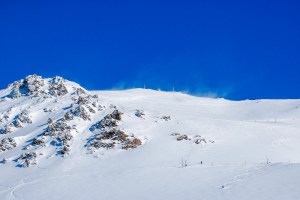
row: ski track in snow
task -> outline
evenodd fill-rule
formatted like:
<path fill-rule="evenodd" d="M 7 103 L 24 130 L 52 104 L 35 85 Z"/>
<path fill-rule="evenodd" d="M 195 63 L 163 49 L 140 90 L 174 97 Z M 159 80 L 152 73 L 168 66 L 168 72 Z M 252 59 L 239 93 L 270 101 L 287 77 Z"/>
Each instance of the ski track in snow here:
<path fill-rule="evenodd" d="M 253 168 L 246 170 L 248 171 L 244 173 L 236 176 L 232 178 L 232 179 L 227 182 L 224 183 L 220 189 L 229 189 L 235 186 L 239 182 L 243 181 L 253 175 L 259 175 L 259 174 L 261 171 L 265 166 L 261 166 Z"/>
<path fill-rule="evenodd" d="M 56 180 L 56 179 L 58 180 L 66 177 L 75 176 L 73 175 L 64 175 L 59 177 L 46 178 L 42 178 L 34 179 L 30 181 L 26 181 L 26 179 L 32 179 L 32 176 L 31 178 L 27 178 L 23 179 L 17 184 L 16 185 L 11 187 L 12 188 L 8 188 L 8 190 L 11 190 L 10 194 L 14 197 L 20 199 L 26 199 L 22 197 L 22 194 L 16 194 L 18 193 L 17 189 L 18 190 L 22 189 L 22 187 L 25 187 L 31 184 L 32 184 L 43 181 Z"/>

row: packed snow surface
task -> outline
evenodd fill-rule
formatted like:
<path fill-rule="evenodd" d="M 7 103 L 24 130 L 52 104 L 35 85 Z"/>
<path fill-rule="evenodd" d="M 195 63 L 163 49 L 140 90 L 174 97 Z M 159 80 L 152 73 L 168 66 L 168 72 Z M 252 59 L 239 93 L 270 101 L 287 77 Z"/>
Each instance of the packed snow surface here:
<path fill-rule="evenodd" d="M 167 92 L 142 89 L 136 89 L 117 91 L 87 91 L 77 84 L 58 77 L 46 79 L 36 75 L 32 75 L 14 83 L 0 91 L 0 200 L 19 199 L 37 200 L 44 199 L 100 199 L 119 200 L 124 199 L 139 200 L 176 199 L 231 200 L 300 200 L 300 100 L 257 100 L 235 101 L 190 96 L 177 92 Z"/>

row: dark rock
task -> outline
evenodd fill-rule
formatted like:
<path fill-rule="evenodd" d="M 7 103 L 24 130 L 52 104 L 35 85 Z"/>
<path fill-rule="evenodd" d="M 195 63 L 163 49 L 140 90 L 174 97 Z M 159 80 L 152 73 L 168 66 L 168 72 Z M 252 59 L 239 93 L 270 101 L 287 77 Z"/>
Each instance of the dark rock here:
<path fill-rule="evenodd" d="M 136 116 L 142 118 L 146 115 L 145 114 L 143 110 L 136 110 L 135 115 Z"/>
<path fill-rule="evenodd" d="M 70 150 L 70 148 L 66 146 L 63 146 L 63 150 L 62 148 L 61 153 L 63 155 L 69 154 Z"/>
<path fill-rule="evenodd" d="M 73 115 L 69 112 L 68 112 L 64 115 L 64 119 L 68 121 L 73 120 L 74 119 Z"/>
<path fill-rule="evenodd" d="M 33 142 L 31 143 L 33 147 L 34 146 L 41 146 L 45 145 L 45 143 L 43 139 L 39 138 L 34 138 Z"/>
<path fill-rule="evenodd" d="M 5 138 L 1 140 L 0 145 L 0 152 L 3 151 L 10 150 L 16 147 L 17 146 L 16 142 L 13 138 L 9 137 L 7 138 Z"/>
<path fill-rule="evenodd" d="M 171 117 L 169 116 L 162 116 L 161 119 L 162 119 L 166 121 L 172 120 L 171 119 Z"/>
<path fill-rule="evenodd" d="M 179 135 L 181 136 L 177 137 L 177 141 L 186 140 L 188 140 L 189 139 L 187 135 Z"/>
<path fill-rule="evenodd" d="M 71 112 L 72 114 L 81 118 L 84 120 L 91 120 L 91 117 L 89 113 L 88 113 L 83 105 L 78 105 L 80 106 L 77 106 L 71 110 Z"/>
<path fill-rule="evenodd" d="M 135 138 L 131 141 L 129 141 L 121 148 L 127 150 L 131 148 L 136 148 L 142 144 L 141 140 L 136 138 Z"/>

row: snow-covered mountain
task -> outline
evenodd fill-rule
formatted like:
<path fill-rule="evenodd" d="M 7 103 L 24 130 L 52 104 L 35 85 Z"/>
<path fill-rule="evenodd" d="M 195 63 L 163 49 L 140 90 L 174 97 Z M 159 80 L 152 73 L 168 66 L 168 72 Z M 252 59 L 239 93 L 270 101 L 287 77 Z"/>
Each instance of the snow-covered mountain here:
<path fill-rule="evenodd" d="M 166 92 L 143 89 L 136 89 L 117 91 L 87 91 L 79 85 L 59 77 L 45 78 L 36 75 L 32 75 L 11 84 L 0 92 L 0 199 L 165 199 L 282 199 L 300 199 L 300 104 L 300 100 L 276 100 L 234 101 L 190 96 L 176 92 Z"/>

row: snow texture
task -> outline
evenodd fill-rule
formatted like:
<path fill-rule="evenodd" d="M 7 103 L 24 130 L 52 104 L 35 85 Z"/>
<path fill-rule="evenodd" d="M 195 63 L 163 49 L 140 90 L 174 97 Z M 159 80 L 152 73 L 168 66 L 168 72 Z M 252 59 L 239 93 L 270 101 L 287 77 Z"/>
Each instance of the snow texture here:
<path fill-rule="evenodd" d="M 103 199 L 118 200 L 122 199 L 143 200 L 171 199 L 238 200 L 300 200 L 300 100 L 261 100 L 231 101 L 223 99 L 196 97 L 176 92 L 167 92 L 142 89 L 136 89 L 117 91 L 87 91 L 79 85 L 59 77 L 43 78 L 37 75 L 32 75 L 11 84 L 0 92 L 0 200 L 23 199 L 33 200 L 44 199 Z"/>

